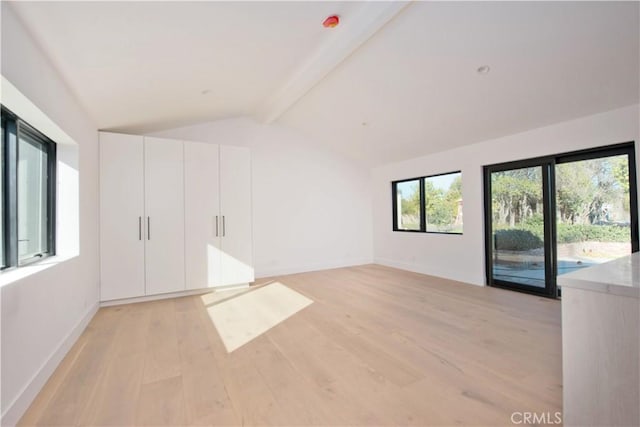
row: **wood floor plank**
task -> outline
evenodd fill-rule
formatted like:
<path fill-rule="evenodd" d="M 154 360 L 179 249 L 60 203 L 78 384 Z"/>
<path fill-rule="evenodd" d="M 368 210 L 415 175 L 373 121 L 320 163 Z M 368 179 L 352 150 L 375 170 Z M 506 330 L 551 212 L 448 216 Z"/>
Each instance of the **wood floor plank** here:
<path fill-rule="evenodd" d="M 177 376 L 159 380 L 154 382 L 148 383 L 142 385 L 137 403 L 135 422 L 126 423 L 117 425 L 165 426 L 178 426 L 185 425 L 185 407 L 182 380 L 181 376 Z"/>
<path fill-rule="evenodd" d="M 231 379 L 235 386 L 230 388 L 232 394 L 231 397 L 239 409 L 242 425 L 290 425 L 290 421 L 282 411 L 277 401 L 253 362 L 253 351 L 247 347 L 237 349 L 233 357 L 229 358 Z"/>
<path fill-rule="evenodd" d="M 133 305 L 129 306 L 127 311 L 123 315 L 119 332 L 116 338 L 115 346 L 115 353 L 117 356 L 145 352 L 147 348 L 147 341 L 150 318 L 150 311 L 145 307 L 144 304 Z"/>
<path fill-rule="evenodd" d="M 212 351 L 209 341 L 205 339 L 207 331 L 204 329 L 208 326 L 203 321 L 201 314 L 195 310 L 187 311 L 176 311 L 175 315 L 176 329 L 176 333 L 179 351 L 182 358 L 191 353 L 196 353 L 207 350 Z"/>
<path fill-rule="evenodd" d="M 143 383 L 149 383 L 178 376 L 181 374 L 175 309 L 173 301 L 169 300 L 156 301 L 149 305 L 150 313 L 149 327 L 147 331 Z"/>
<path fill-rule="evenodd" d="M 222 378 L 217 371 L 214 357 L 211 351 L 207 350 L 185 355 L 183 362 L 183 372 L 182 377 L 185 401 L 186 421 L 187 425 L 238 425 L 238 419 Z"/>
<path fill-rule="evenodd" d="M 185 401 L 186 421 L 188 425 L 238 425 L 238 419 L 228 394 L 212 349 L 206 336 L 207 325 L 203 323 L 203 318 L 197 310 L 197 301 L 191 297 L 181 301 L 180 306 L 176 305 L 176 321 L 180 354 L 182 377 Z"/>
<path fill-rule="evenodd" d="M 326 359 L 323 359 L 320 352 L 315 349 L 314 342 L 314 337 L 310 335 L 309 330 L 304 328 L 305 322 L 295 321 L 297 322 L 284 322 L 271 330 L 267 334 L 273 343 L 290 362 L 295 369 L 303 376 L 320 387 L 325 387 L 334 382 L 337 378 L 335 370 L 328 366 Z"/>
<path fill-rule="evenodd" d="M 320 425 L 335 424 L 340 418 L 340 414 L 335 412 L 332 403 L 327 397 L 326 391 L 300 373 L 284 355 L 268 334 L 257 339 L 254 346 L 257 350 L 255 358 L 256 367 L 285 414 L 290 425 Z"/>
<path fill-rule="evenodd" d="M 219 375 L 225 390 L 230 399 L 238 423 L 242 425 L 246 424 L 245 417 L 243 410 L 242 399 L 237 398 L 243 394 L 240 386 L 236 379 L 231 361 L 233 356 L 228 354 L 219 334 L 214 325 L 207 310 L 210 305 L 231 298 L 231 295 L 240 295 L 246 291 L 240 292 L 231 291 L 223 293 L 226 295 L 205 294 L 195 298 L 194 300 L 198 308 L 196 311 L 200 318 L 200 323 L 203 329 L 203 334 L 199 336 L 213 352 L 215 366 Z"/>
<path fill-rule="evenodd" d="M 560 302 L 493 288 L 479 287 L 376 265 L 367 265 L 261 279 L 257 287 L 226 293 L 215 293 L 100 309 L 24 416 L 19 425 L 373 425 L 509 425 L 512 411 L 555 412 L 562 409 Z M 310 298 L 313 303 L 230 353 L 208 311 L 213 307 L 233 301 L 239 307 L 244 295 L 277 283 Z M 269 305 L 259 307 L 262 312 L 270 310 Z"/>
<path fill-rule="evenodd" d="M 341 346 L 355 355 L 365 364 L 377 372 L 390 382 L 399 386 L 403 386 L 419 380 L 424 377 L 418 370 L 407 364 L 400 358 L 395 357 L 373 343 L 365 339 L 360 339 L 359 334 L 346 329 L 338 322 L 327 320 L 321 309 L 316 309 L 317 305 L 306 312 L 307 316 L 312 319 L 315 325 Z"/>
<path fill-rule="evenodd" d="M 539 361 L 537 365 L 522 366 L 519 357 L 513 357 L 520 352 L 524 357 L 539 348 L 545 349 L 548 345 L 542 337 L 533 337 L 525 330 L 518 331 L 520 338 L 512 332 L 512 321 L 505 318 L 503 327 L 496 328 L 482 327 L 481 331 L 468 327 L 468 331 L 460 328 L 454 329 L 444 321 L 431 314 L 417 313 L 399 309 L 391 310 L 384 306 L 366 307 L 359 307 L 361 297 L 336 301 L 333 305 L 333 309 L 344 307 L 344 317 L 343 321 L 345 328 L 354 328 L 350 324 L 358 318 L 365 320 L 361 321 L 377 331 L 391 328 L 401 333 L 408 331 L 421 331 L 413 338 L 429 347 L 437 346 L 452 349 L 458 347 L 463 350 L 472 344 L 476 345 L 475 358 L 481 365 L 495 367 L 498 374 L 524 378 L 538 366 L 553 362 L 559 363 L 558 358 L 551 357 Z M 323 285 L 308 290 L 314 298 L 316 293 L 333 292 L 331 281 L 324 280 Z M 432 300 L 434 308 L 444 304 L 441 299 Z M 483 319 L 479 316 L 474 319 L 475 324 L 467 320 L 464 324 L 469 325 L 476 324 Z M 560 345 L 559 336 L 555 333 L 553 345 Z M 470 318 L 465 310 L 461 316 L 466 319 Z M 506 339 L 509 345 L 499 342 Z M 331 317 L 341 316 L 340 312 Z"/>
<path fill-rule="evenodd" d="M 97 388 L 79 421 L 78 425 L 96 426 L 133 425 L 136 421 L 136 405 L 140 390 L 144 359 L 144 354 L 140 352 L 124 355 L 114 355 L 104 375 L 104 379 Z"/>
<path fill-rule="evenodd" d="M 439 367 L 438 371 L 446 375 L 456 375 L 456 370 L 447 373 L 448 368 L 453 368 L 462 373 L 461 367 L 468 371 L 478 374 L 484 373 L 484 377 L 490 377 L 495 382 L 503 379 L 490 370 L 498 367 L 503 370 L 506 366 L 502 361 L 502 354 L 513 351 L 508 347 L 487 352 L 493 360 L 478 362 L 468 358 L 464 353 L 473 337 L 468 337 L 460 342 L 459 348 L 461 353 L 454 351 L 458 343 L 448 334 L 441 338 L 433 335 L 427 330 L 433 327 L 432 322 L 427 318 L 421 319 L 419 325 L 423 326 L 421 333 L 415 338 L 408 334 L 406 326 L 410 324 L 410 320 L 403 319 L 398 323 L 392 313 L 381 317 L 377 311 L 353 310 L 357 303 L 351 300 L 343 305 L 347 311 L 342 312 L 335 307 L 331 309 L 323 307 L 322 316 L 334 319 L 339 319 L 344 328 L 359 336 L 361 340 L 370 341 L 369 345 L 381 344 L 384 349 L 393 349 L 395 357 L 421 368 L 425 371 L 429 372 Z M 486 329 L 481 332 L 486 337 L 490 337 L 495 334 L 495 330 Z M 519 358 L 514 356 L 511 362 L 519 366 Z M 531 389 L 521 390 L 526 394 L 531 394 Z M 486 354 L 485 348 L 475 354 Z M 546 360 L 543 365 L 537 369 L 546 369 Z M 436 328 L 441 333 L 440 322 Z M 513 345 L 518 346 L 518 341 L 514 340 Z M 557 368 L 559 368 L 559 360 L 556 360 Z M 524 379 L 520 375 L 520 385 Z M 314 313 L 312 309 L 305 313 Z M 328 309 L 331 316 L 326 316 Z M 504 327 L 499 333 L 504 334 Z M 548 395 L 546 388 L 543 395 Z M 324 289 L 326 286 L 315 288 Z M 534 350 L 527 348 L 527 352 Z M 525 367 L 530 370 L 531 366 Z"/>
<path fill-rule="evenodd" d="M 127 310 L 122 308 L 109 308 L 98 312 L 83 333 L 86 339 L 72 365 L 51 397 L 36 424 L 42 425 L 59 426 L 77 425 L 80 421 L 81 416 L 104 376 L 109 360 L 109 356 L 113 347 L 122 316 Z M 53 377 L 64 375 L 58 368 L 54 373 Z"/>
<path fill-rule="evenodd" d="M 36 425 L 46 409 L 53 396 L 57 396 L 57 390 L 70 372 L 75 366 L 76 361 L 87 342 L 89 338 L 87 333 L 81 335 L 64 358 L 54 373 L 49 379 L 34 400 L 19 422 L 18 426 L 29 426 Z"/>

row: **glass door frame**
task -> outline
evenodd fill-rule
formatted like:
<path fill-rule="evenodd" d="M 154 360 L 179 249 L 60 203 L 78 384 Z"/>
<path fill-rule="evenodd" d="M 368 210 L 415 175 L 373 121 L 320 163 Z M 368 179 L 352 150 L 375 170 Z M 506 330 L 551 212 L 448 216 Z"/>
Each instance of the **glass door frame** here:
<path fill-rule="evenodd" d="M 638 203 L 635 148 L 635 143 L 633 141 L 624 143 L 554 155 L 483 166 L 483 186 L 485 238 L 485 262 L 486 282 L 488 286 L 503 288 L 553 298 L 560 296 L 557 284 L 558 262 L 557 258 L 556 195 L 555 164 L 559 164 L 619 155 L 627 155 L 629 172 L 630 224 L 631 253 L 640 251 L 640 245 L 638 221 Z M 532 167 L 542 167 L 544 235 L 545 273 L 545 287 L 543 288 L 501 280 L 493 278 L 493 262 L 494 252 L 492 199 L 491 194 L 491 173 Z"/>
<path fill-rule="evenodd" d="M 557 270 L 554 251 L 555 247 L 555 228 L 550 220 L 554 218 L 555 202 L 549 203 L 545 201 L 552 199 L 549 194 L 554 194 L 555 190 L 553 186 L 554 163 L 553 158 L 535 158 L 492 165 L 484 167 L 484 193 L 485 215 L 485 254 L 487 282 L 489 286 L 497 287 L 550 297 L 555 297 L 557 288 L 555 279 Z M 543 242 L 544 252 L 545 288 L 497 279 L 493 277 L 494 242 L 493 235 L 493 219 L 491 189 L 491 175 L 496 172 L 541 167 L 544 232 L 545 237 Z"/>

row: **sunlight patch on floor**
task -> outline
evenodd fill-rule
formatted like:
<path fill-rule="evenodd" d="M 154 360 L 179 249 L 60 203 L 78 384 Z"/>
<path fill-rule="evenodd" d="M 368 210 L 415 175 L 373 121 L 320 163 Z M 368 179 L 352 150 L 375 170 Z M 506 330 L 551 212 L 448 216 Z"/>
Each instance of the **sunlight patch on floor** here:
<path fill-rule="evenodd" d="M 246 291 L 228 299 L 207 304 L 207 311 L 210 318 L 217 330 L 229 354 L 254 339 L 298 312 L 313 303 L 312 300 L 278 282 L 274 282 L 256 290 Z"/>

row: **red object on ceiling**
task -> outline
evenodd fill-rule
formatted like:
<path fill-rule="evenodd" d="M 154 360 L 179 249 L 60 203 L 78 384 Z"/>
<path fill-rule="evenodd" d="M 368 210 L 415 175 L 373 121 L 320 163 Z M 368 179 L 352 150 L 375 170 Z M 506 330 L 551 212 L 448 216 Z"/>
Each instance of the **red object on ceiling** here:
<path fill-rule="evenodd" d="M 332 28 L 336 27 L 339 23 L 339 16 L 335 15 L 333 15 L 328 17 L 324 20 L 323 25 L 326 28 Z"/>

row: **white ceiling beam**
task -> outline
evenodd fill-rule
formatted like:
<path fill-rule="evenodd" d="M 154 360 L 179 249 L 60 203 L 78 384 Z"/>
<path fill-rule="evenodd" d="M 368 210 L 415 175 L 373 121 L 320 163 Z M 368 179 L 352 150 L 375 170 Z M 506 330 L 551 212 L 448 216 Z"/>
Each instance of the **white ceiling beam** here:
<path fill-rule="evenodd" d="M 368 2 L 352 17 L 341 18 L 341 23 L 337 28 L 326 30 L 334 32 L 329 39 L 317 49 L 292 73 L 290 78 L 257 108 L 255 115 L 260 122 L 267 124 L 275 121 L 349 56 L 411 3 L 411 1 Z"/>

